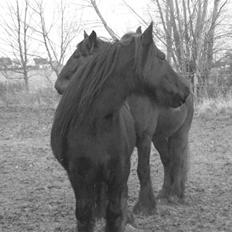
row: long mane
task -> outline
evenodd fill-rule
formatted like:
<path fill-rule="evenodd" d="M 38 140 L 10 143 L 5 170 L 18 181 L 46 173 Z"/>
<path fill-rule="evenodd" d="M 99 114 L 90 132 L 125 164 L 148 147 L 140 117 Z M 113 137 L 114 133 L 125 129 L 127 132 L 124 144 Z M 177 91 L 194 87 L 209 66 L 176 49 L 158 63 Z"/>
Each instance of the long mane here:
<path fill-rule="evenodd" d="M 104 84 L 114 71 L 115 71 L 118 61 L 120 49 L 124 45 L 120 42 L 116 42 L 112 44 L 101 50 L 96 54 L 85 64 L 75 73 L 67 89 L 63 95 L 59 104 L 57 108 L 54 122 L 53 129 L 59 134 L 64 135 L 71 124 L 76 126 L 81 124 L 88 112 L 94 100 L 99 93 L 102 89 Z"/>

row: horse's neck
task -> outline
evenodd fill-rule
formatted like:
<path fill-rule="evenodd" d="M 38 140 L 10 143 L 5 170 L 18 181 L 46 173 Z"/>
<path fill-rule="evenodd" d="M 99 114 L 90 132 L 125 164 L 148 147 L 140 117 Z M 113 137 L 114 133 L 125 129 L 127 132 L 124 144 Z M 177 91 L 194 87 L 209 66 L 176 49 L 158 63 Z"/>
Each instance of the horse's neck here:
<path fill-rule="evenodd" d="M 134 85 L 132 82 L 134 81 L 130 77 L 121 75 L 114 75 L 106 82 L 104 87 L 96 100 L 93 108 L 93 112 L 95 117 L 102 118 L 108 115 L 115 113 L 117 113 L 125 101 L 128 95 L 129 96 L 130 95 Z"/>

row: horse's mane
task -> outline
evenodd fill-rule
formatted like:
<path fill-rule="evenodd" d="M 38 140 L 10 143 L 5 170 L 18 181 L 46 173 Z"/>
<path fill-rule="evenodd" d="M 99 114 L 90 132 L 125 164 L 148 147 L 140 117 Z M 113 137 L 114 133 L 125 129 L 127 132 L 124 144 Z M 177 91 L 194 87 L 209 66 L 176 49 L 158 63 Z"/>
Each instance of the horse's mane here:
<path fill-rule="evenodd" d="M 121 41 L 131 40 L 133 37 L 137 37 L 140 35 L 138 33 L 134 32 L 128 32 L 122 36 L 120 40 Z"/>
<path fill-rule="evenodd" d="M 86 116 L 94 100 L 99 93 L 102 89 L 104 84 L 111 75 L 115 70 L 118 62 L 119 53 L 123 43 L 119 41 L 114 43 L 113 43 L 101 50 L 90 59 L 79 69 L 77 71 L 73 76 L 68 87 L 63 95 L 57 108 L 53 129 L 54 128 L 62 134 L 65 134 L 70 124 L 77 126 L 81 124 L 83 120 Z"/>
<path fill-rule="evenodd" d="M 103 36 L 97 36 L 97 40 L 98 39 L 102 41 L 108 43 L 106 42 L 110 43 L 113 43 L 117 41 L 118 40 L 114 40 Z"/>

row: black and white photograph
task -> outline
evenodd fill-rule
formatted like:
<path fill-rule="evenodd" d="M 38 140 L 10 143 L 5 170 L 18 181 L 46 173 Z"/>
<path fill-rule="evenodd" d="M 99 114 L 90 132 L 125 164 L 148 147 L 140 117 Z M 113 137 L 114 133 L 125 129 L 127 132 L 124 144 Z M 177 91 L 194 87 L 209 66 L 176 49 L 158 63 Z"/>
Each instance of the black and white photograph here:
<path fill-rule="evenodd" d="M 0 0 L 0 232 L 232 232 L 232 0 Z"/>

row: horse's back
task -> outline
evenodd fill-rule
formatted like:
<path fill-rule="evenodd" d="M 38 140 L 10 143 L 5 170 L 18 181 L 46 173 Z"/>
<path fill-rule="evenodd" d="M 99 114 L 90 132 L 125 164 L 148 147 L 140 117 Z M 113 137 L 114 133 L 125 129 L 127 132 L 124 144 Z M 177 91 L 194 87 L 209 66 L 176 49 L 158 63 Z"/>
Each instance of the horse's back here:
<path fill-rule="evenodd" d="M 140 96 L 134 95 L 127 99 L 135 122 L 135 127 L 137 136 L 142 136 L 146 134 L 153 136 L 153 134 L 161 136 L 168 137 L 173 134 L 180 129 L 184 127 L 184 129 L 189 130 L 192 121 L 193 113 L 193 95 L 191 94 L 186 100 L 186 101 L 182 106 L 175 108 L 162 108 L 157 105 L 153 102 L 146 96 Z"/>

